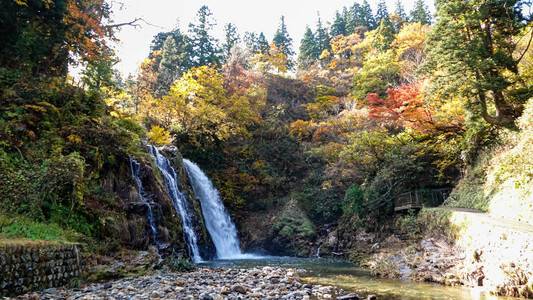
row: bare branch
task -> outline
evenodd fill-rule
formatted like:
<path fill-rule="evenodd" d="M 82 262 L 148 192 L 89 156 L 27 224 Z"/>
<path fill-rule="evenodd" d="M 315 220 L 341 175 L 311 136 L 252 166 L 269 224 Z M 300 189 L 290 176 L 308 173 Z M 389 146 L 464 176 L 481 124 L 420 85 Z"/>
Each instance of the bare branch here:
<path fill-rule="evenodd" d="M 108 28 L 116 28 L 126 26 L 131 26 L 135 28 L 140 27 L 142 27 L 140 23 L 139 25 L 138 22 L 143 22 L 148 25 L 151 26 L 159 28 L 164 29 L 163 27 L 152 24 L 148 22 L 142 18 L 135 18 L 133 21 L 115 24 L 106 25 L 105 27 Z"/>

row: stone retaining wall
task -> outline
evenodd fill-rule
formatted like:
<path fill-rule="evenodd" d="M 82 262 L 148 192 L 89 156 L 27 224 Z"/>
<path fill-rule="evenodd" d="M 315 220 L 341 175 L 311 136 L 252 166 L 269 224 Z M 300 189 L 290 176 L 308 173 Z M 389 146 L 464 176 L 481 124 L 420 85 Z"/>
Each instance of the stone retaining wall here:
<path fill-rule="evenodd" d="M 52 243 L 31 243 L 27 244 L 0 244 L 0 296 L 15 295 L 35 290 L 40 289 L 62 286 L 71 282 L 71 281 L 81 277 L 86 265 L 85 259 L 82 253 L 80 245 L 72 245 Z"/>

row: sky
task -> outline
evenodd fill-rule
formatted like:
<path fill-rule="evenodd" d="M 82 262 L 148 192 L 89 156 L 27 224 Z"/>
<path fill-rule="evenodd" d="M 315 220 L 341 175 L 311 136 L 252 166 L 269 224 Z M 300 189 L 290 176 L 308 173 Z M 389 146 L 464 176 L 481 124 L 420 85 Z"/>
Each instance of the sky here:
<path fill-rule="evenodd" d="M 195 22 L 196 13 L 202 5 L 207 5 L 213 14 L 216 24 L 213 35 L 221 41 L 223 37 L 223 28 L 225 24 L 232 23 L 236 26 L 241 37 L 243 37 L 245 32 L 264 32 L 267 40 L 271 41 L 280 23 L 280 17 L 285 15 L 285 22 L 290 36 L 293 40 L 293 49 L 298 52 L 299 45 L 307 24 L 314 31 L 319 12 L 323 23 L 332 22 L 336 11 L 340 11 L 344 6 L 349 7 L 353 5 L 354 0 L 306 0 L 199 0 L 149 0 L 122 0 L 120 6 L 116 1 L 112 3 L 113 23 L 128 22 L 140 17 L 148 23 L 139 22 L 140 27 L 125 26 L 115 35 L 120 41 L 115 47 L 116 53 L 120 61 L 115 67 L 124 75 L 134 74 L 140 63 L 148 56 L 150 44 L 154 36 L 159 32 L 166 32 L 178 27 L 183 33 L 187 33 L 191 22 Z M 389 13 L 394 13 L 396 0 L 386 0 Z M 403 0 L 404 7 L 407 13 L 412 9 L 414 1 Z M 375 14 L 378 1 L 368 0 Z M 431 12 L 434 12 L 433 0 L 425 0 Z M 356 0 L 361 4 L 363 0 Z"/>

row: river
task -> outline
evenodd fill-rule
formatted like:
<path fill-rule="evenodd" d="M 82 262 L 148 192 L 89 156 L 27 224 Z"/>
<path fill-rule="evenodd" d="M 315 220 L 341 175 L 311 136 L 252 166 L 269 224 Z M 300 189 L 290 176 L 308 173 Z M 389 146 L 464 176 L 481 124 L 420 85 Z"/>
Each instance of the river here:
<path fill-rule="evenodd" d="M 358 266 L 345 260 L 319 258 L 310 259 L 287 257 L 263 257 L 257 256 L 256 259 L 236 260 L 216 260 L 203 263 L 199 266 L 218 268 L 249 268 L 267 266 L 297 269 L 303 283 L 339 286 L 347 292 L 353 292 L 365 297 L 370 294 L 376 295 L 379 299 L 402 300 L 504 300 L 518 299 L 514 298 L 493 296 L 481 289 L 473 289 L 458 287 L 450 287 L 437 284 L 415 282 L 407 280 L 377 278 Z"/>

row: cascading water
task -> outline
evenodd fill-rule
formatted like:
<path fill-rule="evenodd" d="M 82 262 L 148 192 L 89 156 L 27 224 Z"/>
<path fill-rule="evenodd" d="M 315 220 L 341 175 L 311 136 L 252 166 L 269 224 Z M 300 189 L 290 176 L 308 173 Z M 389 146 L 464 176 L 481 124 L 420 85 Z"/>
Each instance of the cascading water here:
<path fill-rule="evenodd" d="M 229 215 L 226 211 L 218 192 L 212 183 L 199 167 L 191 161 L 184 159 L 183 161 L 187 171 L 194 192 L 200 201 L 207 229 L 215 245 L 218 259 L 227 259 L 244 258 L 240 249 L 235 226 L 231 220 Z"/>
<path fill-rule="evenodd" d="M 185 241 L 189 249 L 189 254 L 195 263 L 201 262 L 203 261 L 200 254 L 197 241 L 197 237 L 194 231 L 193 224 L 189 213 L 187 201 L 184 194 L 178 189 L 178 178 L 176 173 L 170 162 L 167 158 L 160 154 L 158 149 L 150 145 L 150 154 L 162 174 L 164 178 L 168 194 L 172 201 L 175 210 L 180 214 Z"/>
<path fill-rule="evenodd" d="M 134 159 L 130 157 L 130 166 L 132 178 L 136 181 L 138 188 L 138 195 L 142 202 L 146 205 L 147 209 L 146 217 L 148 224 L 151 228 L 153 241 L 157 249 L 161 248 L 160 247 L 157 237 L 157 228 L 156 228 L 154 215 L 152 209 L 150 205 L 143 195 L 143 188 L 142 183 L 139 177 L 140 168 L 140 164 Z"/>

